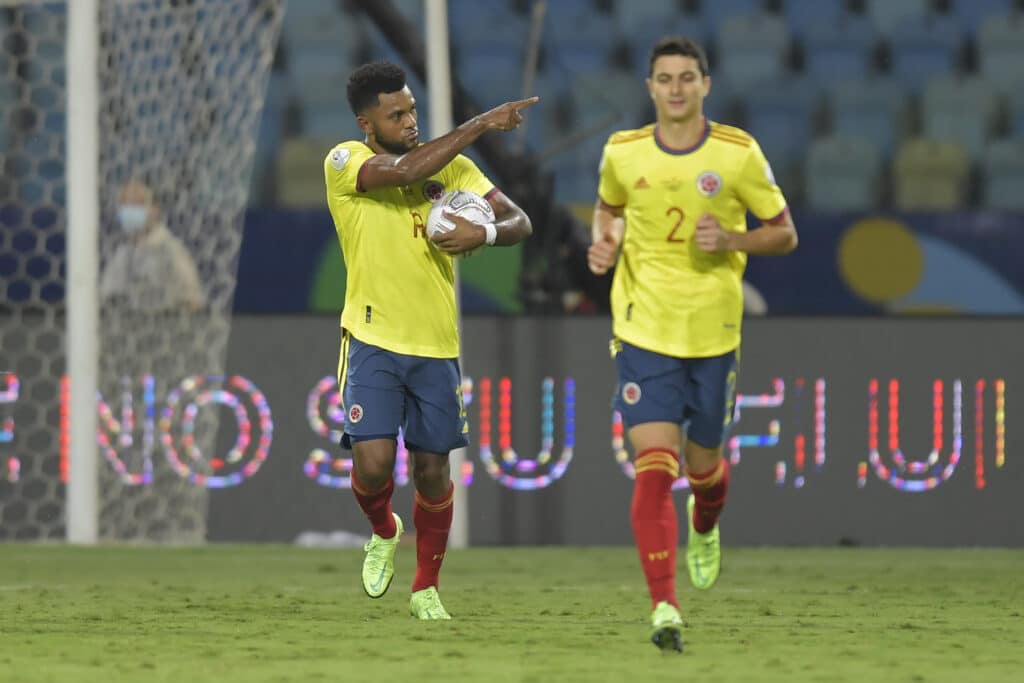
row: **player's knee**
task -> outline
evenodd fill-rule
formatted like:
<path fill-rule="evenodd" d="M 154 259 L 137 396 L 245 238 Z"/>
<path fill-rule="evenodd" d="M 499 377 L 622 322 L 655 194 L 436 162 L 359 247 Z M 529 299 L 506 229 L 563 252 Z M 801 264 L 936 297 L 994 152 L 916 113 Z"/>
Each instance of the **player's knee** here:
<path fill-rule="evenodd" d="M 448 458 L 431 454 L 415 454 L 413 460 L 413 480 L 421 491 L 423 487 L 432 488 L 442 485 L 446 487 L 450 477 Z"/>

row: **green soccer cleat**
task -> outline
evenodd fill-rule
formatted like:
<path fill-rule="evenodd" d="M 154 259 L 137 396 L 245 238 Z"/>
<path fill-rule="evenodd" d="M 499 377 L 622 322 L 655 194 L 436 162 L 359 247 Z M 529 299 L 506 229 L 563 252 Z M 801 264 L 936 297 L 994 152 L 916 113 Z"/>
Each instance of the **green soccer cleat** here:
<path fill-rule="evenodd" d="M 431 586 L 429 587 L 412 593 L 410 601 L 410 612 L 413 617 L 423 620 L 451 620 L 450 614 L 446 611 L 441 602 L 436 587 Z"/>
<path fill-rule="evenodd" d="M 687 502 L 687 515 L 689 526 L 689 532 L 686 556 L 689 574 L 692 583 L 695 588 L 702 590 L 710 589 L 719 577 L 721 566 L 721 553 L 719 528 L 717 524 L 709 532 L 702 534 L 697 532 L 694 527 L 693 518 L 695 503 L 695 498 L 691 493 Z"/>
<path fill-rule="evenodd" d="M 682 620 L 678 609 L 666 601 L 660 601 L 652 613 L 651 621 L 652 625 L 651 641 L 662 651 L 674 651 L 679 653 L 683 652 L 682 635 Z"/>
<path fill-rule="evenodd" d="M 396 524 L 396 533 L 393 538 L 385 539 L 376 534 L 372 535 L 370 540 L 364 547 L 366 554 L 362 568 L 362 585 L 367 595 L 372 598 L 380 598 L 387 592 L 394 575 L 394 558 L 398 543 L 404 529 L 402 522 L 397 514 L 392 513 Z"/>

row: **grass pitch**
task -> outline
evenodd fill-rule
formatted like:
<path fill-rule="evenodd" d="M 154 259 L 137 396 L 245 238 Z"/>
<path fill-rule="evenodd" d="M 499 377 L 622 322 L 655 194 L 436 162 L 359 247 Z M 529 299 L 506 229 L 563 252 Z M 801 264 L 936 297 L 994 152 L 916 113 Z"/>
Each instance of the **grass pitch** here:
<path fill-rule="evenodd" d="M 686 626 L 684 655 L 661 654 L 647 641 L 649 607 L 636 553 L 630 548 L 475 549 L 449 552 L 440 591 L 454 622 L 420 624 L 407 615 L 415 549 L 403 543 L 394 584 L 384 599 L 368 600 L 359 585 L 360 551 L 313 550 L 276 546 L 216 546 L 201 548 L 83 548 L 0 545 L 0 682 L 195 682 L 320 681 L 530 682 L 763 681 L 1011 681 L 1024 675 L 1024 552 L 1015 550 L 725 549 L 724 573 L 714 590 L 699 593 L 690 588 L 681 562 L 679 588 Z"/>

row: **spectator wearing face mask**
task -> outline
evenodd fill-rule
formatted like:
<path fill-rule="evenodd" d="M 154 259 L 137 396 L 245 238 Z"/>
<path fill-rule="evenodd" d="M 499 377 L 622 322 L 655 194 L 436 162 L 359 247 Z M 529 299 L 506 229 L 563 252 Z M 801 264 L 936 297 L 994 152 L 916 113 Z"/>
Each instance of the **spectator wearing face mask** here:
<path fill-rule="evenodd" d="M 117 210 L 117 221 L 126 239 L 116 250 L 103 272 L 100 281 L 100 297 L 105 302 L 116 301 L 124 303 L 130 310 L 152 313 L 173 310 L 195 311 L 202 308 L 206 302 L 194 260 L 182 242 L 169 231 L 164 222 L 149 187 L 137 180 L 131 180 L 120 189 Z"/>

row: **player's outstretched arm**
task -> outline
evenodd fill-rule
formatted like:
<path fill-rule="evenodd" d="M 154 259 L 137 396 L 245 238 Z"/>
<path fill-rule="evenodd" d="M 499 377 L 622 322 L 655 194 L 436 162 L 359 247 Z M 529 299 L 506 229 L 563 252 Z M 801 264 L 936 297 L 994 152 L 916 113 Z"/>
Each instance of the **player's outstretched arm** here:
<path fill-rule="evenodd" d="M 467 121 L 445 135 L 421 145 L 403 155 L 377 154 L 366 161 L 359 171 L 359 188 L 364 191 L 379 187 L 411 184 L 427 178 L 439 171 L 484 133 L 491 130 L 508 131 L 513 130 L 521 124 L 523 119 L 522 110 L 540 100 L 536 97 L 505 103 Z"/>
<path fill-rule="evenodd" d="M 595 205 L 592 223 L 592 244 L 588 250 L 588 266 L 595 275 L 603 275 L 608 272 L 615 263 L 624 236 L 625 226 L 622 207 L 612 207 L 598 199 Z"/>

